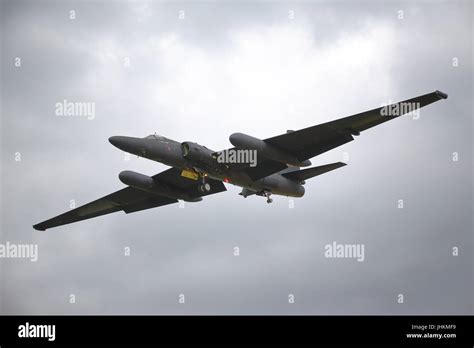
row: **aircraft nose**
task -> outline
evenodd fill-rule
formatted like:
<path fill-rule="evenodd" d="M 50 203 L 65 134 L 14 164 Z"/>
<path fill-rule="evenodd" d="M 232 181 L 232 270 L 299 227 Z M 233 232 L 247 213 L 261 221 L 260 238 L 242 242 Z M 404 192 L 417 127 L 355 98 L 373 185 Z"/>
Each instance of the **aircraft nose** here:
<path fill-rule="evenodd" d="M 123 139 L 125 137 L 120 136 L 113 136 L 108 139 L 111 144 L 116 147 L 120 148 L 121 144 L 122 146 L 124 142 Z"/>
<path fill-rule="evenodd" d="M 144 144 L 142 139 L 138 138 L 131 137 L 125 136 L 113 136 L 109 138 L 109 142 L 113 145 L 121 150 L 134 154 L 142 154 L 144 151 Z"/>
<path fill-rule="evenodd" d="M 118 136 L 114 136 L 109 138 L 109 144 L 110 142 L 113 146 L 117 146 L 120 140 Z"/>

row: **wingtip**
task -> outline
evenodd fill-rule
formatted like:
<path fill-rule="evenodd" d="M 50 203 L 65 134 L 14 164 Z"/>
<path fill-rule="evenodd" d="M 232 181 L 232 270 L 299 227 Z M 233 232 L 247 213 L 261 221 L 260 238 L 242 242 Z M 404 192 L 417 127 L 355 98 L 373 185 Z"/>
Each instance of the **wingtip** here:
<path fill-rule="evenodd" d="M 438 90 L 435 91 L 435 92 L 437 96 L 441 99 L 446 99 L 448 98 L 448 94 L 445 93 Z"/>
<path fill-rule="evenodd" d="M 40 231 L 44 231 L 47 229 L 40 224 L 35 224 L 37 225 L 33 225 L 33 228 L 36 230 Z"/>

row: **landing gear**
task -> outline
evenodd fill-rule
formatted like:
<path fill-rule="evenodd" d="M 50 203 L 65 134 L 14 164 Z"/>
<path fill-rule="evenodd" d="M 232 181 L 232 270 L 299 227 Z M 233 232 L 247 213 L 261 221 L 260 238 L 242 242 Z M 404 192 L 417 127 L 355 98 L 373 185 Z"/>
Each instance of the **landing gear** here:
<path fill-rule="evenodd" d="M 267 203 L 269 204 L 273 202 L 273 199 L 269 196 L 271 196 L 271 193 L 267 192 L 264 192 L 264 196 L 267 197 Z"/>
<path fill-rule="evenodd" d="M 198 186 L 199 191 L 203 193 L 207 193 L 211 191 L 211 187 L 209 183 L 206 182 L 207 174 L 202 174 L 202 184 Z"/>
<path fill-rule="evenodd" d="M 198 189 L 200 189 L 198 190 L 204 193 L 210 192 L 211 188 L 210 184 L 208 183 L 204 183 L 200 185 L 199 185 Z"/>

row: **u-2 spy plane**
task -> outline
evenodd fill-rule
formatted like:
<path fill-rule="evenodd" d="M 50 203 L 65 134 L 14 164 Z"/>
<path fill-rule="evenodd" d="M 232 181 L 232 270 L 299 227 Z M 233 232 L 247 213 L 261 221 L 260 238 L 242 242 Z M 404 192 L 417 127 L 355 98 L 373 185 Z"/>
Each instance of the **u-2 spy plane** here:
<path fill-rule="evenodd" d="M 225 183 L 229 183 L 242 187 L 240 195 L 244 197 L 255 195 L 266 197 L 268 203 L 272 203 L 271 194 L 293 197 L 302 197 L 305 192 L 304 185 L 306 180 L 344 166 L 346 163 L 339 162 L 303 169 L 299 168 L 311 166 L 310 158 L 314 157 L 351 141 L 363 131 L 400 116 L 416 112 L 420 108 L 448 97 L 444 92 L 436 91 L 424 95 L 311 127 L 286 133 L 262 140 L 242 133 L 233 133 L 229 139 L 234 148 L 216 152 L 194 142 L 178 142 L 156 134 L 140 138 L 124 136 L 113 136 L 109 138 L 110 143 L 123 151 L 171 166 L 172 167 L 151 177 L 143 174 L 131 171 L 122 171 L 118 177 L 127 187 L 33 226 L 37 230 L 43 231 L 50 228 L 100 216 L 119 211 L 130 213 L 175 203 L 181 200 L 188 202 L 198 202 L 205 196 L 226 191 Z M 248 156 L 238 156 L 243 153 Z"/>

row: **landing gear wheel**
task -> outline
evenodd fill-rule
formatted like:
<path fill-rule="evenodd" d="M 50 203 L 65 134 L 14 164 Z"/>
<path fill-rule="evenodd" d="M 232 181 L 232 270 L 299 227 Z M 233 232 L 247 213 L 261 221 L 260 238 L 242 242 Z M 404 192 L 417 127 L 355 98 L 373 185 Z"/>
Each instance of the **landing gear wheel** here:
<path fill-rule="evenodd" d="M 267 202 L 268 204 L 273 202 L 273 199 L 269 196 L 271 196 L 271 193 L 269 192 L 264 192 L 264 196 L 267 198 Z"/>
<path fill-rule="evenodd" d="M 199 186 L 199 190 L 204 193 L 210 192 L 211 188 L 210 184 L 209 183 L 205 183 Z"/>
<path fill-rule="evenodd" d="M 208 176 L 206 173 L 198 172 L 200 177 L 202 178 L 201 185 L 198 186 L 198 190 L 203 193 L 207 193 L 211 191 L 211 187 L 209 183 L 206 182 L 207 176 Z"/>

